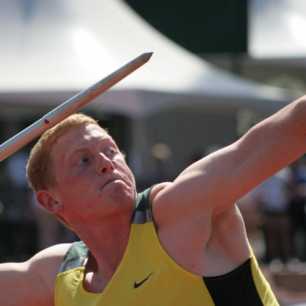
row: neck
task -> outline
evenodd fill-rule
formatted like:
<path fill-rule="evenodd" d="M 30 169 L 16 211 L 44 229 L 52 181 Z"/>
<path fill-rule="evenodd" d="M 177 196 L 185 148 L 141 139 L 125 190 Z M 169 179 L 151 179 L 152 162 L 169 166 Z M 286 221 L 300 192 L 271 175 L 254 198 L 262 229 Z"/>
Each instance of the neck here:
<path fill-rule="evenodd" d="M 102 275 L 106 278 L 111 278 L 122 259 L 128 243 L 131 225 L 132 212 L 119 216 L 117 215 L 111 218 L 100 220 L 91 223 L 90 227 L 87 225 L 83 227 L 81 225 L 76 231 L 80 238 L 88 247 L 95 262 L 93 270 L 97 273 Z"/>

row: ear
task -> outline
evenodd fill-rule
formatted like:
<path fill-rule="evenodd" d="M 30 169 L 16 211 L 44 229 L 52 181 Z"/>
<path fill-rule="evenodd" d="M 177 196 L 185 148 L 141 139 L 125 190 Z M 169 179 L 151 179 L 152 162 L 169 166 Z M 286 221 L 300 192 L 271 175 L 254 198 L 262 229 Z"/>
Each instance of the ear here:
<path fill-rule="evenodd" d="M 57 200 L 54 195 L 51 194 L 50 191 L 46 190 L 41 190 L 36 192 L 36 198 L 40 205 L 42 206 L 49 212 L 56 215 L 60 213 L 63 209 L 63 206 L 60 201 Z"/>

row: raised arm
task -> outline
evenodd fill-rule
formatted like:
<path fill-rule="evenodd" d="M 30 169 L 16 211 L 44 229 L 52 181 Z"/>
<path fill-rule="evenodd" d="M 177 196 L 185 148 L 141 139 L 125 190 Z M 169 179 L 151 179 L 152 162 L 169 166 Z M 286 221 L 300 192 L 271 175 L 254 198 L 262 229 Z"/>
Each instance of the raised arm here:
<path fill-rule="evenodd" d="M 8 263 L 0 264 L 0 297 L 1 305 L 12 306 L 54 306 L 53 298 L 54 288 L 54 284 L 57 272 L 61 261 L 69 246 L 69 244 L 62 244 L 51 247 L 40 252 L 26 262 L 20 263 Z"/>
<path fill-rule="evenodd" d="M 298 158 L 306 151 L 306 95 L 288 105 L 273 115 L 256 125 L 238 141 L 206 157 L 190 166 L 179 175 L 174 182 L 167 185 L 159 192 L 155 192 L 154 199 L 155 212 L 161 222 L 165 218 L 169 222 L 172 213 L 174 218 L 181 216 L 185 217 L 189 213 L 194 214 L 194 212 L 209 214 L 221 212 L 232 207 L 237 200 L 257 185 L 277 171 Z"/>

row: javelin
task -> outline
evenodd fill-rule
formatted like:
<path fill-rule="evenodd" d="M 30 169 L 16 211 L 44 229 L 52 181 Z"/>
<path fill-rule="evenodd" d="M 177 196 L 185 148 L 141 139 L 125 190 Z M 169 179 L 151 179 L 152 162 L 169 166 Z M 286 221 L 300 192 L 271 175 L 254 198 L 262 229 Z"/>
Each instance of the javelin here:
<path fill-rule="evenodd" d="M 2 161 L 20 149 L 45 131 L 58 123 L 87 104 L 121 80 L 133 72 L 144 64 L 149 60 L 153 53 L 143 53 L 117 70 L 93 85 L 65 101 L 29 126 L 18 133 L 17 134 L 0 145 L 0 161 Z"/>

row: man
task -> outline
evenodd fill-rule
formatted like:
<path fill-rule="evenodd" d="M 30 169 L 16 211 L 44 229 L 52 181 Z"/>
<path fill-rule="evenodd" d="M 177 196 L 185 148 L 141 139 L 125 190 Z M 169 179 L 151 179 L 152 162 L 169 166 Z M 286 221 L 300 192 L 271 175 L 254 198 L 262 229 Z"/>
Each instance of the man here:
<path fill-rule="evenodd" d="M 93 119 L 78 114 L 70 117 L 46 132 L 32 150 L 27 169 L 29 181 L 35 192 L 39 203 L 73 230 L 83 242 L 53 246 L 42 251 L 24 263 L 7 263 L 0 265 L 0 305 L 56 306 L 95 305 L 152 305 L 156 306 L 181 305 L 197 306 L 228 305 L 279 305 L 259 269 L 247 239 L 243 221 L 235 203 L 239 198 L 272 174 L 299 157 L 306 151 L 306 97 L 302 97 L 254 127 L 238 141 L 196 162 L 183 171 L 173 182 L 164 182 L 154 186 L 149 191 L 137 196 L 134 178 L 115 142 Z"/>

